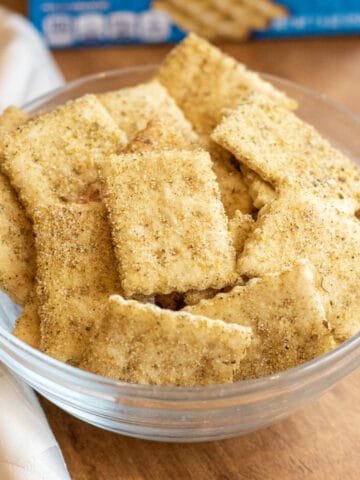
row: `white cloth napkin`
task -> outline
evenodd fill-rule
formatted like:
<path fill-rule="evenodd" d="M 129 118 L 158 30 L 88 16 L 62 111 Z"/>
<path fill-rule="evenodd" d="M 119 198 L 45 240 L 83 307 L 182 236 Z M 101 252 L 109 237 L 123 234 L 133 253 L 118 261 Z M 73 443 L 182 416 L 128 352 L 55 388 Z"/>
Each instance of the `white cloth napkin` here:
<path fill-rule="evenodd" d="M 0 7 L 0 111 L 10 104 L 20 106 L 38 96 L 63 84 L 63 78 L 55 63 L 40 36 L 27 20 L 19 15 L 10 12 L 4 8 Z"/>
<path fill-rule="evenodd" d="M 47 420 L 33 391 L 10 373 L 4 366 L 0 365 L 0 480 L 69 480 L 69 476 L 59 447 L 49 427 Z M 39 95 L 62 85 L 63 78 L 39 35 L 24 18 L 0 7 L 0 111 L 10 104 L 20 106 Z M 0 301 L 8 313 L 7 318 L 15 318 L 17 313 L 13 304 L 7 300 L 5 295 L 0 292 Z"/>

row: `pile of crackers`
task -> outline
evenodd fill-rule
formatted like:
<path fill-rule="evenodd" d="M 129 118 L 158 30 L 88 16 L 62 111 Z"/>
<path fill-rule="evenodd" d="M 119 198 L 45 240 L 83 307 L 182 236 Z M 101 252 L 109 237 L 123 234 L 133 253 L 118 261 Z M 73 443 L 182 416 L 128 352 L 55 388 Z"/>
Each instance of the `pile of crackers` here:
<path fill-rule="evenodd" d="M 253 30 L 264 30 L 274 18 L 284 17 L 288 14 L 287 10 L 284 6 L 270 0 L 192 0 L 190 3 L 182 0 L 154 0 L 152 4 L 153 8 L 165 12 L 169 15 L 173 22 L 186 31 L 192 31 L 201 36 L 210 40 L 243 41 L 249 38 Z"/>
<path fill-rule="evenodd" d="M 0 286 L 17 303 L 24 307 L 13 334 L 52 357 L 90 372 L 128 382 L 161 385 L 203 385 L 237 381 L 271 374 L 304 363 L 330 350 L 360 331 L 360 225 L 357 217 L 360 187 L 360 169 L 294 113 L 298 103 L 245 67 L 193 33 L 171 51 L 152 80 L 136 86 L 97 95 L 90 94 L 33 117 L 11 106 L 0 119 L 0 226 Z"/>

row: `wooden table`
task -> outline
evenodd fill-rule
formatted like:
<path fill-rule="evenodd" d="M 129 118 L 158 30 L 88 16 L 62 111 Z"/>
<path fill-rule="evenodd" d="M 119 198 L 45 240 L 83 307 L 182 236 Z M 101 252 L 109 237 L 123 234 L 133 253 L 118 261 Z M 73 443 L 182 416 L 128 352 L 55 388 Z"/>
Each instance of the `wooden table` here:
<path fill-rule="evenodd" d="M 360 476 L 360 370 L 350 376 L 322 398 L 281 423 L 265 430 L 242 437 L 212 443 L 190 444 L 163 444 L 127 438 L 97 429 L 70 416 L 43 399 L 42 402 L 52 428 L 61 447 L 73 480 L 152 480 L 184 479 L 207 480 L 301 480 L 305 479 L 328 480 L 358 480 Z M 324 93 L 360 114 L 360 38 L 333 38 L 324 40 L 316 39 L 248 43 L 240 45 L 226 45 L 224 49 L 254 69 L 283 76 Z M 156 46 L 56 51 L 55 56 L 67 80 L 98 71 L 133 65 L 159 63 L 169 50 L 169 46 Z M 23 9 L 23 0 L 12 0 L 4 3 Z"/>

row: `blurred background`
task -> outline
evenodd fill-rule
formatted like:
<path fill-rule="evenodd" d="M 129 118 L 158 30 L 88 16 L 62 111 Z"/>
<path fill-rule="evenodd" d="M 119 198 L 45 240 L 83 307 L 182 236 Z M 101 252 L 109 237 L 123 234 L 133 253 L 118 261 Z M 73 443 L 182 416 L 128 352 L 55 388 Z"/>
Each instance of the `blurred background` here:
<path fill-rule="evenodd" d="M 325 93 L 360 113 L 360 98 L 354 94 L 354 83 L 360 79 L 360 47 L 359 42 L 360 20 L 360 2 L 356 0 L 323 0 L 309 1 L 285 0 L 277 2 L 266 0 L 194 0 L 185 2 L 181 0 L 155 1 L 141 0 L 72 1 L 39 0 L 3 0 L 0 4 L 29 17 L 51 45 L 58 47 L 52 51 L 67 81 L 93 72 L 133 65 L 159 63 L 171 47 L 169 40 L 177 41 L 184 37 L 187 27 L 212 38 L 227 52 L 254 69 L 284 77 Z M 99 18 L 110 19 L 112 28 L 104 27 Z M 134 17 L 141 27 L 131 28 Z M 71 48 L 71 45 L 83 46 L 87 48 Z M 244 27 L 244 22 L 256 27 Z M 71 30 L 67 26 L 67 21 L 71 21 Z M 101 48 L 99 44 L 106 44 L 107 48 Z M 215 29 L 214 25 L 220 28 L 220 33 Z M 239 18 L 243 19 L 241 24 L 237 23 Z"/>

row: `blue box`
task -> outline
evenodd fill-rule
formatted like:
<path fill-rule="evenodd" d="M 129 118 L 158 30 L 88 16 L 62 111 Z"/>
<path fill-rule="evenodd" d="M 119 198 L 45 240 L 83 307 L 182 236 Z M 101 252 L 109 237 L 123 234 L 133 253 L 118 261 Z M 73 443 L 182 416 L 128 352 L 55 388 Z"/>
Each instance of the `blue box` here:
<path fill-rule="evenodd" d="M 60 48 L 91 45 L 128 44 L 176 42 L 182 39 L 190 29 L 213 40 L 231 40 L 239 41 L 251 38 L 273 38 L 310 35 L 341 34 L 355 34 L 360 32 L 360 0 L 285 0 L 281 1 L 263 0 L 209 0 L 204 12 L 204 2 L 199 3 L 195 0 L 87 0 L 29 0 L 30 20 L 44 36 L 51 47 Z"/>

